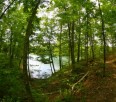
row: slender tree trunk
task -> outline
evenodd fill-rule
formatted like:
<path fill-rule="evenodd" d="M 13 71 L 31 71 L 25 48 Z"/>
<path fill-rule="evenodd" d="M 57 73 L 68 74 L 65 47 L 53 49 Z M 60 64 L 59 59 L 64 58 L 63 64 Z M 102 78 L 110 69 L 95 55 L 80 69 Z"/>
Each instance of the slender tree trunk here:
<path fill-rule="evenodd" d="M 101 24 L 102 28 L 101 26 L 101 32 L 103 39 L 103 49 L 104 59 L 103 57 L 104 61 L 103 74 L 103 76 L 105 76 L 106 64 L 106 36 L 104 30 L 105 32 L 105 28 L 103 16 L 100 3 L 99 0 L 98 0 L 99 8 L 101 19 L 102 26 Z"/>
<path fill-rule="evenodd" d="M 75 49 L 73 48 L 75 48 L 74 41 L 74 30 L 75 24 L 73 20 L 72 24 L 72 28 L 71 39 L 72 43 L 70 44 L 72 44 L 71 47 L 71 57 L 72 61 L 73 69 L 75 69 L 75 57 L 74 53 Z"/>
<path fill-rule="evenodd" d="M 0 41 L 0 52 L 2 52 L 2 48 L 3 36 L 3 30 L 1 30 Z"/>
<path fill-rule="evenodd" d="M 85 57 L 87 65 L 88 67 L 88 45 L 89 33 L 89 15 L 88 6 L 86 9 L 86 28 L 85 41 Z"/>
<path fill-rule="evenodd" d="M 80 47 L 81 43 L 80 36 L 81 33 L 79 32 L 78 45 L 78 49 L 77 58 L 77 62 L 81 61 L 80 60 Z"/>
<path fill-rule="evenodd" d="M 53 52 L 50 40 L 51 40 L 51 38 L 49 34 L 48 36 L 49 39 L 48 46 L 50 57 L 50 64 L 51 62 L 50 67 L 52 65 L 51 69 L 52 68 L 53 68 L 53 72 L 56 72 L 53 59 L 53 53 L 52 55 Z M 52 34 L 52 27 L 51 29 L 51 36 Z M 47 32 L 49 33 L 48 30 L 47 28 Z"/>
<path fill-rule="evenodd" d="M 81 44 L 80 49 L 80 58 L 83 59 L 83 46 Z"/>
<path fill-rule="evenodd" d="M 69 32 L 68 30 L 69 38 L 69 49 L 71 57 L 71 58 L 72 71 L 76 70 L 75 69 L 75 62 L 74 49 L 74 20 L 72 23 L 68 23 L 68 28 Z"/>
<path fill-rule="evenodd" d="M 77 62 L 81 61 L 80 60 L 80 50 L 81 40 L 80 36 L 81 38 L 81 27 L 79 27 L 78 38 L 78 47 L 77 58 Z M 79 23 L 78 26 L 80 26 L 80 16 L 78 22 Z"/>
<path fill-rule="evenodd" d="M 60 70 L 62 67 L 62 49 L 61 51 L 62 41 L 61 36 L 62 30 L 62 26 L 61 24 L 60 33 L 60 38 L 59 51 L 59 62 Z"/>
<path fill-rule="evenodd" d="M 50 54 L 49 56 L 49 58 L 51 70 L 52 75 L 54 73 L 53 70 L 51 62 Z"/>
<path fill-rule="evenodd" d="M 91 23 L 90 25 L 90 31 L 91 37 L 90 35 L 90 40 L 91 52 L 90 50 L 91 54 L 91 57 L 94 62 L 95 55 L 94 54 L 94 33 L 91 32 Z"/>
<path fill-rule="evenodd" d="M 95 58 L 94 49 L 94 34 L 92 34 L 91 39 L 91 48 L 92 56 L 92 60 L 96 59 Z"/>
<path fill-rule="evenodd" d="M 12 50 L 13 52 L 12 48 L 13 44 L 13 33 L 11 28 L 10 42 L 9 47 L 9 67 L 12 68 L 12 64 L 13 56 Z"/>
<path fill-rule="evenodd" d="M 28 24 L 26 30 L 26 34 L 24 39 L 24 43 L 23 56 L 23 68 L 24 82 L 25 87 L 27 96 L 27 102 L 33 102 L 34 101 L 32 97 L 30 86 L 28 74 L 27 65 L 28 52 L 29 48 L 29 38 L 31 34 L 32 30 L 32 23 L 34 19 L 34 18 L 36 15 L 37 10 L 39 3 L 40 5 L 40 0 L 35 0 L 36 4 L 32 11 L 32 13 L 29 19 Z"/>
<path fill-rule="evenodd" d="M 28 55 L 27 64 L 28 64 L 27 68 L 28 72 L 29 80 L 31 80 L 31 75 L 29 65 L 29 52 L 28 50 Z"/>
<path fill-rule="evenodd" d="M 53 54 L 51 46 L 50 39 L 49 40 L 49 45 L 50 57 L 51 62 L 53 69 L 54 72 L 56 72 L 55 69 L 53 58 L 53 56 L 52 52 Z"/>
<path fill-rule="evenodd" d="M 71 48 L 70 39 L 69 35 L 70 37 L 70 31 L 69 33 L 70 29 L 70 24 L 68 24 L 68 31 L 69 29 L 68 33 L 67 37 L 68 35 L 67 39 L 68 37 L 68 58 L 69 68 L 71 68 L 71 53 L 70 46 Z"/>

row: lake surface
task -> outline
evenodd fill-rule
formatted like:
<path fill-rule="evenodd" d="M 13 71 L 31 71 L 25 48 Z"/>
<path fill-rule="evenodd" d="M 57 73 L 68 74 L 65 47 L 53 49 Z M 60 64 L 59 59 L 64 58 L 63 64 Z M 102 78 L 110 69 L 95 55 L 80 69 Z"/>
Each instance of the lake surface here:
<path fill-rule="evenodd" d="M 46 78 L 50 76 L 51 76 L 52 73 L 51 70 L 50 64 L 45 64 L 40 61 L 36 60 L 40 57 L 39 56 L 32 54 L 30 54 L 29 57 L 29 67 L 32 79 L 33 78 Z M 59 69 L 59 57 L 58 56 L 53 58 L 55 69 L 57 72 Z M 67 62 L 67 60 L 68 62 L 67 57 L 63 57 L 62 60 L 63 60 L 63 64 Z"/>

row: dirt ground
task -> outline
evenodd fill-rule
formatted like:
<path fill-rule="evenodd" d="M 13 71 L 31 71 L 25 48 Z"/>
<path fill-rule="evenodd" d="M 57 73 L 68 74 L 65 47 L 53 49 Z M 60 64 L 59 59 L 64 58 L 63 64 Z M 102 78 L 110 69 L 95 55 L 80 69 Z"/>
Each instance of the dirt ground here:
<path fill-rule="evenodd" d="M 103 72 L 95 72 L 90 75 L 84 83 L 84 90 L 78 94 L 78 102 L 116 102 L 116 56 L 110 56 L 107 58 L 106 67 L 106 77 L 102 77 L 101 73 Z"/>

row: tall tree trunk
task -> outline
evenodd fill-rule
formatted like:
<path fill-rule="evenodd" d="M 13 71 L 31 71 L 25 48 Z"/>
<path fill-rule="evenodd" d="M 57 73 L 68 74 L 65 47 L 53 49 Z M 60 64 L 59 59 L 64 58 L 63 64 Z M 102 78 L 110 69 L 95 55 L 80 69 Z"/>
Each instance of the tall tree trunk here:
<path fill-rule="evenodd" d="M 37 10 L 39 3 L 40 5 L 40 0 L 35 0 L 36 4 L 34 8 L 32 9 L 32 13 L 29 19 L 28 24 L 26 30 L 26 34 L 24 38 L 24 42 L 23 57 L 23 68 L 24 82 L 25 87 L 27 96 L 27 102 L 32 102 L 35 100 L 33 100 L 30 87 L 28 74 L 27 65 L 28 52 L 29 48 L 29 38 L 31 34 L 32 30 L 32 23 L 34 19 L 34 18 L 36 15 Z"/>
<path fill-rule="evenodd" d="M 51 71 L 52 75 L 54 72 L 52 67 L 51 58 L 49 54 L 49 58 Z"/>
<path fill-rule="evenodd" d="M 94 34 L 92 34 L 91 39 L 91 48 L 92 56 L 92 60 L 96 59 L 95 58 L 94 49 Z"/>
<path fill-rule="evenodd" d="M 0 52 L 2 52 L 2 48 L 3 36 L 3 30 L 1 30 L 0 41 Z"/>
<path fill-rule="evenodd" d="M 77 58 L 77 62 L 81 61 L 80 60 L 80 50 L 81 40 L 80 36 L 81 38 L 81 31 L 80 22 L 80 18 L 79 16 L 78 24 L 79 28 L 78 37 L 78 47 Z"/>
<path fill-rule="evenodd" d="M 52 55 L 53 52 L 52 51 L 50 39 L 49 40 L 49 47 L 50 57 L 50 61 L 52 62 L 50 62 L 52 65 L 53 71 L 56 72 L 53 59 L 53 53 Z"/>
<path fill-rule="evenodd" d="M 31 75 L 29 65 L 29 52 L 28 50 L 28 54 L 27 65 L 28 65 L 27 68 L 28 72 L 29 80 L 31 80 Z"/>
<path fill-rule="evenodd" d="M 102 22 L 101 28 L 101 32 L 103 39 L 103 49 L 104 59 L 103 57 L 104 61 L 103 74 L 103 76 L 105 76 L 106 62 L 106 36 L 104 30 L 105 32 L 105 28 L 103 16 L 100 3 L 99 0 L 98 1 L 99 8 L 101 19 L 101 24 Z"/>
<path fill-rule="evenodd" d="M 13 45 L 13 33 L 11 28 L 10 42 L 9 47 L 9 67 L 12 68 L 12 64 L 13 56 L 13 47 L 12 49 Z"/>
<path fill-rule="evenodd" d="M 72 61 L 73 69 L 75 69 L 75 57 L 74 52 L 75 48 L 74 50 L 75 47 L 74 42 L 74 30 L 75 24 L 73 20 L 72 24 L 72 28 L 71 39 L 72 43 L 71 48 L 71 57 Z"/>
<path fill-rule="evenodd" d="M 91 57 L 94 62 L 95 55 L 94 52 L 94 33 L 92 33 L 91 28 L 91 23 L 90 25 L 90 31 L 91 37 L 90 35 L 90 40 L 91 52 L 90 50 L 91 54 Z"/>
<path fill-rule="evenodd" d="M 52 68 L 53 68 L 53 71 L 52 69 L 51 70 L 53 73 L 56 72 L 53 59 L 53 52 L 51 44 L 51 38 L 50 33 L 48 36 L 49 40 L 48 45 L 49 52 L 50 62 L 51 69 Z M 51 29 L 51 32 L 50 32 L 52 36 L 52 27 Z M 47 28 L 47 30 L 48 34 L 49 32 Z"/>
<path fill-rule="evenodd" d="M 87 65 L 88 65 L 88 45 L 89 33 L 89 15 L 88 6 L 86 9 L 86 28 L 85 41 L 85 57 Z M 88 3 L 88 0 L 87 1 Z"/>
<path fill-rule="evenodd" d="M 74 20 L 72 23 L 68 23 L 68 28 L 69 32 L 68 30 L 69 36 L 69 49 L 71 57 L 71 58 L 72 71 L 76 70 L 75 69 L 75 62 L 74 49 Z"/>
<path fill-rule="evenodd" d="M 71 45 L 70 42 L 71 44 L 70 39 L 70 24 L 68 24 L 68 30 L 69 30 L 67 34 L 68 42 L 68 60 L 69 68 L 71 68 L 71 50 L 70 49 Z"/>
<path fill-rule="evenodd" d="M 62 41 L 61 36 L 62 30 L 62 26 L 61 24 L 60 33 L 59 39 L 60 37 L 59 41 L 60 39 L 59 50 L 59 64 L 61 70 L 62 67 L 62 49 L 61 51 Z"/>

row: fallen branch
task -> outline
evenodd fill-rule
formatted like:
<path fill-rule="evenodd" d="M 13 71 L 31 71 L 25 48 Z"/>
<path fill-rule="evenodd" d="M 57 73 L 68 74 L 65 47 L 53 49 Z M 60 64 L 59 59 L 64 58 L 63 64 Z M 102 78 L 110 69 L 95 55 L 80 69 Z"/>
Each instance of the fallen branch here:
<path fill-rule="evenodd" d="M 85 74 L 84 75 L 79 81 L 78 81 L 72 85 L 71 91 L 73 92 L 76 85 L 80 83 L 80 82 L 84 80 L 84 78 L 91 72 L 89 71 Z"/>

